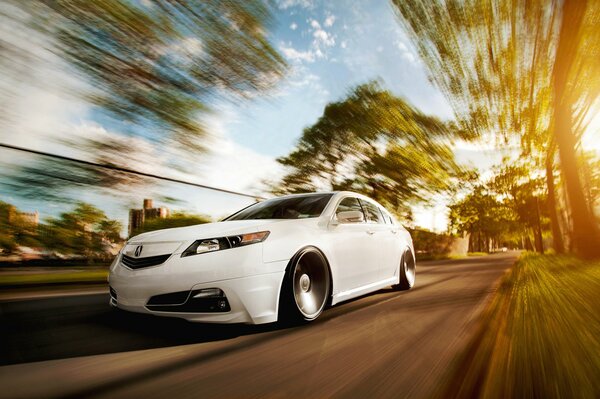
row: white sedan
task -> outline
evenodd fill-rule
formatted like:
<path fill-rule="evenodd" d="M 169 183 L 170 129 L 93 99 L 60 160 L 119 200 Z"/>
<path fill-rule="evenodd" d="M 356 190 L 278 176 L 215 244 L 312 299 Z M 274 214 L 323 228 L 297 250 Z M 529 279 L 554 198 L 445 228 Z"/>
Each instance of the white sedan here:
<path fill-rule="evenodd" d="M 411 289 L 415 281 L 415 261 L 413 244 L 409 233 L 383 207 L 367 197 L 351 192 L 336 192 L 292 195 L 267 200 L 247 207 L 220 222 L 148 232 L 131 238 L 110 267 L 110 305 L 129 311 L 183 318 L 191 321 L 225 323 L 268 323 L 283 319 L 314 320 L 321 314 L 324 308 L 392 285 L 399 290 Z"/>

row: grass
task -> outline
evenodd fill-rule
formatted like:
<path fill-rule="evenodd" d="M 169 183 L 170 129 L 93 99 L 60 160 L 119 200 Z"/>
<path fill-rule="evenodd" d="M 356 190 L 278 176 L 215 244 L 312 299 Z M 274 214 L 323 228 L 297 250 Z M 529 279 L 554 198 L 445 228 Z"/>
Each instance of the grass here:
<path fill-rule="evenodd" d="M 422 261 L 427 261 L 448 260 L 465 259 L 469 257 L 485 256 L 491 255 L 485 252 L 470 252 L 465 255 L 460 255 L 438 254 L 417 254 L 417 262 Z"/>
<path fill-rule="evenodd" d="M 470 257 L 479 256 L 486 256 L 490 254 L 486 252 L 470 252 L 466 255 Z"/>
<path fill-rule="evenodd" d="M 0 288 L 12 288 L 32 286 L 66 284 L 91 283 L 104 283 L 107 281 L 108 269 L 94 269 L 92 270 L 49 272 L 28 273 L 18 274 L 0 274 Z"/>
<path fill-rule="evenodd" d="M 525 254 L 505 276 L 494 299 L 484 313 L 479 329 L 464 355 L 457 360 L 438 396 L 443 397 L 524 398 L 600 398 L 600 262 L 587 262 L 568 256 Z"/>

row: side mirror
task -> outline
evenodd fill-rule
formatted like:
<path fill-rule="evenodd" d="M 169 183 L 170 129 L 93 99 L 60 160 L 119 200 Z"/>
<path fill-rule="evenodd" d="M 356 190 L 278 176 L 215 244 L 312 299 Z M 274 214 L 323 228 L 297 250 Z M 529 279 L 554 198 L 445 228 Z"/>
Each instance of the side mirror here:
<path fill-rule="evenodd" d="M 343 211 L 338 213 L 337 214 L 336 216 L 339 223 L 361 223 L 365 221 L 364 216 L 364 214 L 360 211 Z"/>

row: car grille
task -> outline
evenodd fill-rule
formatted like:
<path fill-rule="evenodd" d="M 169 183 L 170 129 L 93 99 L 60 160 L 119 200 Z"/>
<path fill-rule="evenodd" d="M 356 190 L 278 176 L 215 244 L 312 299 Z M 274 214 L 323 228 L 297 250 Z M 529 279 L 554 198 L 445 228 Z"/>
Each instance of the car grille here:
<path fill-rule="evenodd" d="M 170 256 L 170 254 L 164 254 L 166 255 L 150 256 L 152 257 L 134 258 L 126 255 L 122 255 L 121 263 L 127 267 L 133 269 L 137 269 L 149 267 L 158 265 L 164 263 Z"/>

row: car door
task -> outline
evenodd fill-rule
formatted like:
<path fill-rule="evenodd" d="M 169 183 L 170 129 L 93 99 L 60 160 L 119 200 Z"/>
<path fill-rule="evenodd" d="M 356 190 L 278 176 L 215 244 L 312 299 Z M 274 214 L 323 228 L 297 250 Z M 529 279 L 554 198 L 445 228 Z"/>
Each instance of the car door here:
<path fill-rule="evenodd" d="M 381 279 L 385 279 L 390 278 L 396 275 L 404 247 L 401 242 L 401 227 L 395 224 L 390 214 L 384 209 L 384 208 L 379 207 L 384 219 L 385 227 L 384 231 L 381 236 L 380 244 L 382 247 L 381 272 L 382 270 Z"/>
<path fill-rule="evenodd" d="M 368 228 L 367 232 L 371 237 L 373 241 L 373 251 L 377 254 L 376 257 L 378 265 L 377 274 L 377 281 L 392 277 L 383 271 L 388 269 L 391 261 L 391 251 L 393 251 L 393 236 L 381 210 L 379 206 L 369 200 L 359 199 L 367 218 L 367 222 Z"/>
<path fill-rule="evenodd" d="M 336 209 L 332 226 L 332 249 L 337 266 L 339 292 L 345 292 L 368 284 L 377 281 L 379 265 L 374 238 L 370 232 L 372 228 L 366 221 L 349 223 L 341 223 L 337 221 L 337 214 L 342 211 L 359 211 L 364 213 L 358 198 L 354 197 L 346 197 L 341 200 Z"/>

